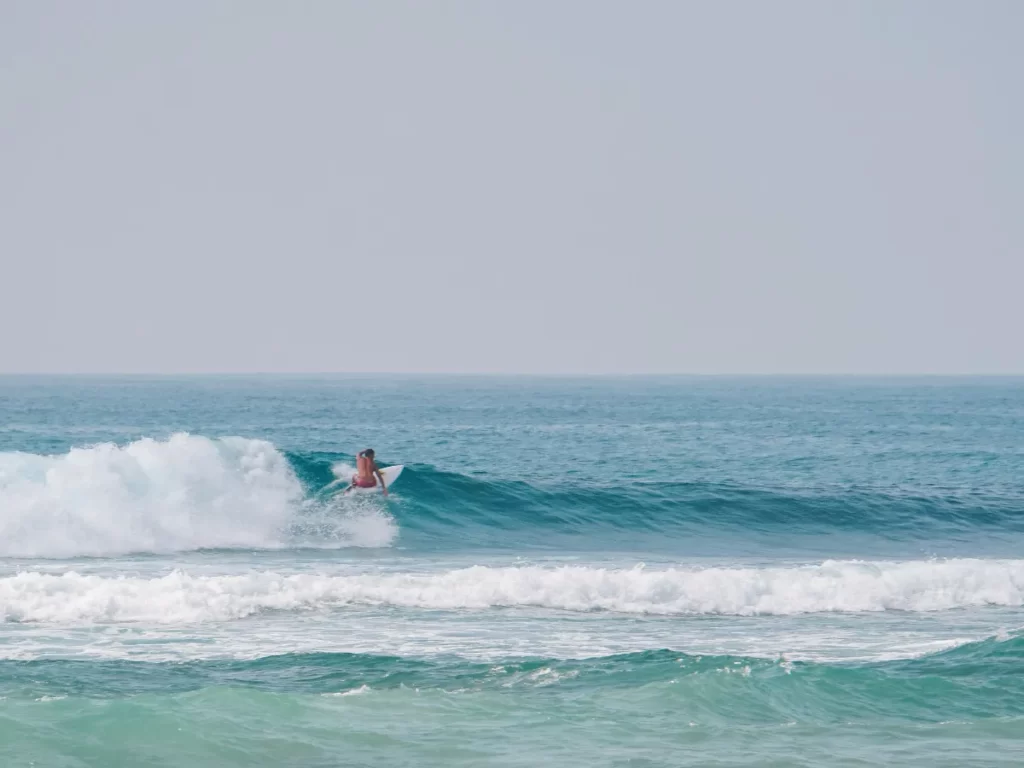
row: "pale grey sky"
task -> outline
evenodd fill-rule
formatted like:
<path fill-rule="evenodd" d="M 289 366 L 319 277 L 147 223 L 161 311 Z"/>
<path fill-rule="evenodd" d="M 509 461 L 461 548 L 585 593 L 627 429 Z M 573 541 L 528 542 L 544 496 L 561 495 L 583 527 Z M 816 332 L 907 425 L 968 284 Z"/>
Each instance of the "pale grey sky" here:
<path fill-rule="evenodd" d="M 0 372 L 331 371 L 821 373 L 1024 373 L 1024 1 L 575 2 L 207 2 L 0 1 Z"/>

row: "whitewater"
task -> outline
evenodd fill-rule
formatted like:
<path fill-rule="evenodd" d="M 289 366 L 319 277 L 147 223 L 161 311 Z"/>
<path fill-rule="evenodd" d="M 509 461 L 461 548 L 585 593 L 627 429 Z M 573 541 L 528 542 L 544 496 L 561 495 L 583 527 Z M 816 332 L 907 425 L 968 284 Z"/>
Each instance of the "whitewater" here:
<path fill-rule="evenodd" d="M 751 757 L 773 765 L 923 764 L 956 766 L 1013 764 L 1024 728 L 1024 442 L 1024 382 L 1012 379 L 842 379 L 359 377 L 0 377 L 0 758 L 5 764 L 168 765 L 618 765 L 638 758 L 644 765 L 740 764 Z M 382 462 L 407 466 L 390 497 L 338 493 L 357 450 L 373 446 Z M 497 732 L 519 734 L 512 753 Z"/>
<path fill-rule="evenodd" d="M 180 570 L 158 578 L 106 577 L 67 571 L 59 575 L 25 571 L 0 579 L 0 620 L 27 622 L 131 622 L 182 623 L 238 619 L 265 611 L 319 610 L 350 605 L 370 605 L 443 610 L 530 607 L 582 612 L 595 611 L 667 615 L 785 615 L 826 612 L 938 611 L 981 606 L 1024 606 L 1024 561 L 963 560 L 878 563 L 828 561 L 820 565 L 761 569 L 717 568 L 654 571 L 641 568 L 618 570 L 580 566 L 498 568 L 479 566 L 437 573 L 338 576 L 265 572 L 231 576 L 195 576 Z"/>
<path fill-rule="evenodd" d="M 109 443 L 73 448 L 64 455 L 44 456 L 21 452 L 0 453 L 0 557 L 46 557 L 101 556 L 141 552 L 168 552 L 207 548 L 279 548 L 296 543 L 288 528 L 310 515 L 303 488 L 284 455 L 267 441 L 232 436 L 213 439 L 180 433 L 161 440 L 146 438 L 120 445 Z M 340 543 L 374 546 L 387 544 L 393 534 L 384 518 L 377 514 L 378 526 L 350 514 L 341 514 L 339 533 L 349 533 Z"/>

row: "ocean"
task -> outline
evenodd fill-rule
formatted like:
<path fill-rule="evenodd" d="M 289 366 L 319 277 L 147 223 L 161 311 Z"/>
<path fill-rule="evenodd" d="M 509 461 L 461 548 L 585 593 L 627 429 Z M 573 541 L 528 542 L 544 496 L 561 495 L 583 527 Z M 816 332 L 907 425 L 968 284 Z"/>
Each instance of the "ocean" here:
<path fill-rule="evenodd" d="M 1010 766 L 1024 763 L 1024 382 L 1013 378 L 444 377 L 384 376 L 58 377 L 0 376 L 0 766 L 297 766 Z M 406 466 L 391 495 L 336 493 L 358 450 L 369 446 L 382 464 Z"/>

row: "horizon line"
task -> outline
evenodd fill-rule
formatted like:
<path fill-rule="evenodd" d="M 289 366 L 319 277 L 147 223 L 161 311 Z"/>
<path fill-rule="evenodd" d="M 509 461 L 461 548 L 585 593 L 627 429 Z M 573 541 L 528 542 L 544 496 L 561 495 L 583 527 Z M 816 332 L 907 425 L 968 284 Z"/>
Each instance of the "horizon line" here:
<path fill-rule="evenodd" d="M 1016 372 L 820 372 L 810 371 L 774 372 L 607 372 L 451 371 L 273 371 L 20 371 L 0 372 L 0 377 L 244 377 L 347 377 L 494 377 L 567 378 L 685 378 L 941 378 L 1023 378 L 1024 371 Z"/>

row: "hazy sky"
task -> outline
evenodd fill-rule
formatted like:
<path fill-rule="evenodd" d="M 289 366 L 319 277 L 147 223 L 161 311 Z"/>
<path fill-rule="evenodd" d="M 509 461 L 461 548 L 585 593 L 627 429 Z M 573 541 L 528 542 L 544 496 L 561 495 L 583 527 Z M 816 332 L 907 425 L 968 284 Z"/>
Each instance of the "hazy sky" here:
<path fill-rule="evenodd" d="M 0 372 L 262 371 L 1023 373 L 1024 351 L 1024 1 L 570 2 L 285 2 L 99 2 L 0 0 Z"/>

